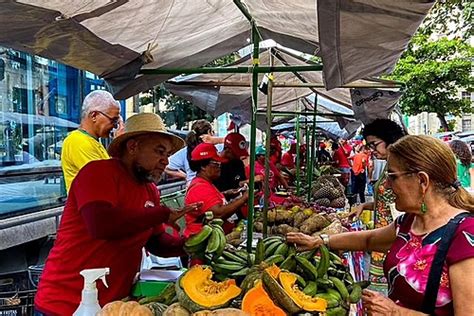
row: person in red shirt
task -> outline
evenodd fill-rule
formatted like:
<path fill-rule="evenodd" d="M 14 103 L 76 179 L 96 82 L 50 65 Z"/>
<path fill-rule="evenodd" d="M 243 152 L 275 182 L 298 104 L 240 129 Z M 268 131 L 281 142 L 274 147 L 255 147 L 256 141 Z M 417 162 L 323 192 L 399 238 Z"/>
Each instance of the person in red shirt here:
<path fill-rule="evenodd" d="M 295 160 L 294 158 L 296 154 L 296 143 L 292 143 L 289 150 L 283 154 L 281 161 L 281 165 L 289 169 L 294 169 L 295 167 Z"/>
<path fill-rule="evenodd" d="M 258 146 L 256 149 L 255 172 L 255 176 L 256 180 L 263 181 L 265 176 L 265 156 L 266 152 L 264 146 Z M 288 185 L 285 179 L 281 174 L 275 165 L 271 161 L 269 162 L 270 172 L 269 177 L 268 182 L 269 180 L 269 186 L 272 191 L 274 191 L 280 183 L 285 189 L 288 189 Z M 246 168 L 246 174 L 249 179 L 250 176 L 250 168 L 249 164 Z"/>
<path fill-rule="evenodd" d="M 143 113 L 130 117 L 125 124 L 125 133 L 114 139 L 109 148 L 109 153 L 113 159 L 93 161 L 82 168 L 72 183 L 68 198 L 62 216 L 55 243 L 47 259 L 35 299 L 35 309 L 43 315 L 56 316 L 72 315 L 79 305 L 84 282 L 80 272 L 85 269 L 108 267 L 111 273 L 107 277 L 109 287 L 105 288 L 101 282 L 97 283 L 99 303 L 102 307 L 107 303 L 125 297 L 129 294 L 134 278 L 140 267 L 143 247 L 155 254 L 162 256 L 176 256 L 182 253 L 181 244 L 174 244 L 175 240 L 163 239 L 163 223 L 173 223 L 187 211 L 199 207 L 199 204 L 192 204 L 180 211 L 176 212 L 160 205 L 160 196 L 155 184 L 159 179 L 168 162 L 168 156 L 183 146 L 184 142 L 179 138 L 167 132 L 160 117 L 151 113 Z"/>
<path fill-rule="evenodd" d="M 229 204 L 224 196 L 213 183 L 220 175 L 220 169 L 221 163 L 226 160 L 219 156 L 214 145 L 206 143 L 201 143 L 191 152 L 191 161 L 190 166 L 192 170 L 197 172 L 196 176 L 191 182 L 187 190 L 185 198 L 185 205 L 192 205 L 196 203 L 203 203 L 200 207 L 195 210 L 190 212 L 185 215 L 186 226 L 184 230 L 184 236 L 188 238 L 201 230 L 205 217 L 205 213 L 209 211 L 213 213 L 214 218 L 220 218 L 227 220 L 238 211 L 238 209 L 246 203 L 248 199 L 248 191 L 244 192 L 241 197 L 235 199 Z M 228 221 L 224 225 L 224 232 L 229 233 L 234 226 Z"/>
<path fill-rule="evenodd" d="M 358 148 L 356 155 L 354 155 L 353 160 L 352 171 L 354 175 L 354 185 L 353 183 L 354 193 L 359 195 L 360 203 L 365 203 L 365 190 L 367 179 L 367 173 L 366 171 L 368 166 L 369 160 L 369 153 L 367 148 L 363 145 Z"/>
<path fill-rule="evenodd" d="M 333 159 L 335 167 L 339 168 L 341 172 L 342 176 L 341 179 L 341 183 L 346 187 L 350 187 L 351 185 L 351 166 L 349 162 L 349 158 L 350 151 L 349 153 L 341 146 L 337 143 L 335 141 L 332 145 L 333 155 Z"/>

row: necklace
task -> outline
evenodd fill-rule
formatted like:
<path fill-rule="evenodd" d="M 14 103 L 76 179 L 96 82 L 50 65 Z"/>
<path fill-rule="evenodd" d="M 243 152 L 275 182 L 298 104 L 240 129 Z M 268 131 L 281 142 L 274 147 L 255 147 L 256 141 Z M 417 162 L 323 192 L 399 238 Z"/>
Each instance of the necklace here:
<path fill-rule="evenodd" d="M 78 128 L 78 132 L 79 131 L 84 134 L 89 136 L 98 141 L 98 138 L 92 135 L 88 132 L 85 130 L 81 128 Z"/>

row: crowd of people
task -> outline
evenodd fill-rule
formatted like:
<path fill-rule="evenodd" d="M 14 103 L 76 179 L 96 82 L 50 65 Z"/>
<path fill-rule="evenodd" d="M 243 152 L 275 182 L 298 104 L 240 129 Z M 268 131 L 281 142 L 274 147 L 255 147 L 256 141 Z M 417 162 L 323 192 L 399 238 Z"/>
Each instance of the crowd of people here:
<path fill-rule="evenodd" d="M 35 300 L 36 315 L 71 315 L 80 302 L 83 283 L 79 271 L 90 268 L 110 267 L 109 288 L 98 284 L 101 305 L 128 295 L 140 263 L 143 249 L 160 256 L 184 256 L 183 246 L 186 239 L 200 231 L 207 213 L 225 221 L 224 230 L 229 233 L 240 218 L 245 218 L 248 199 L 247 183 L 250 177 L 248 143 L 243 135 L 233 131 L 224 137 L 216 137 L 209 122 L 201 119 L 193 123 L 185 141 L 168 132 L 159 115 L 148 113 L 135 114 L 122 123 L 118 104 L 110 93 L 97 90 L 86 97 L 83 104 L 81 126 L 66 138 L 61 156 L 68 192 L 68 196 L 54 246 L 48 257 Z M 375 215 L 375 229 L 334 235 L 321 238 L 292 232 L 287 235 L 287 242 L 296 244 L 298 252 L 325 245 L 334 250 L 362 250 L 371 252 L 370 278 L 373 287 L 363 293 L 364 306 L 370 315 L 411 315 L 419 312 L 440 315 L 474 315 L 472 284 L 474 280 L 474 217 L 474 197 L 464 189 L 473 185 L 472 154 L 461 144 L 453 140 L 449 146 L 431 137 L 407 135 L 400 125 L 388 119 L 377 119 L 363 128 L 362 139 L 319 142 L 316 152 L 318 161 L 339 169 L 341 182 L 350 194 L 358 196 L 360 204 L 349 215 L 358 217 L 363 210 L 373 210 Z M 291 144 L 285 153 L 278 138 L 273 136 L 270 143 L 268 179 L 265 170 L 266 149 L 264 145 L 256 147 L 255 157 L 256 204 L 261 195 L 259 182 L 268 181 L 272 199 L 278 200 L 277 191 L 291 188 L 297 153 L 304 162 L 307 147 Z M 185 207 L 175 210 L 161 205 L 159 191 L 156 185 L 164 172 L 187 181 Z M 98 139 L 108 137 L 112 131 L 116 134 L 107 150 Z M 373 185 L 373 202 L 366 202 L 366 182 Z M 190 258 L 189 265 L 200 264 L 200 259 Z M 175 223 L 184 217 L 184 230 Z"/>

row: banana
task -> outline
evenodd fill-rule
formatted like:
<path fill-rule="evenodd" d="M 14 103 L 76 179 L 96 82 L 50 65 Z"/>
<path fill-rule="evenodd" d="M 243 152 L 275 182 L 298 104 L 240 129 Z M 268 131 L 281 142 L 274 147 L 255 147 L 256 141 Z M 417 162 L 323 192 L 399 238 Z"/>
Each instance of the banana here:
<path fill-rule="evenodd" d="M 345 316 L 347 313 L 346 309 L 340 306 L 332 308 L 328 308 L 326 311 L 326 316 Z"/>
<path fill-rule="evenodd" d="M 308 260 L 309 260 L 314 257 L 314 253 L 315 254 L 317 249 L 313 249 L 311 250 L 305 251 L 300 253 L 299 255 L 298 253 L 298 256 L 303 257 Z"/>
<path fill-rule="evenodd" d="M 334 285 L 341 295 L 342 298 L 345 302 L 349 296 L 349 295 L 348 291 L 343 282 L 339 279 L 335 277 L 329 277 L 329 281 L 330 279 L 334 284 Z"/>
<path fill-rule="evenodd" d="M 321 278 L 326 274 L 329 267 L 330 258 L 329 251 L 326 246 L 322 245 L 320 247 L 321 256 L 319 264 L 317 268 L 317 277 Z"/>
<path fill-rule="evenodd" d="M 317 292 L 317 283 L 314 281 L 309 281 L 305 287 L 304 286 L 303 293 L 310 296 L 314 296 Z"/>
<path fill-rule="evenodd" d="M 240 249 L 242 250 L 237 250 L 234 254 L 245 260 L 247 260 L 248 256 L 248 252 L 246 250 Z"/>
<path fill-rule="evenodd" d="M 352 289 L 351 293 L 349 294 L 348 299 L 350 303 L 356 303 L 361 299 L 362 289 L 360 285 L 359 284 L 355 284 Z"/>
<path fill-rule="evenodd" d="M 256 255 L 252 253 L 249 253 L 248 256 L 247 260 L 247 264 L 250 266 L 254 266 L 256 263 Z"/>
<path fill-rule="evenodd" d="M 223 230 L 219 229 L 218 228 L 219 245 L 216 251 L 215 250 L 215 255 L 216 257 L 220 257 L 225 249 L 226 245 L 226 238 Z"/>
<path fill-rule="evenodd" d="M 246 276 L 248 273 L 250 269 L 251 268 L 247 267 L 245 268 L 244 268 L 239 271 L 235 272 L 229 275 L 232 277 Z"/>
<path fill-rule="evenodd" d="M 320 287 L 326 289 L 335 287 L 332 281 L 328 279 L 322 278 L 318 278 L 316 281 Z"/>
<path fill-rule="evenodd" d="M 327 294 L 331 295 L 333 298 L 340 302 L 342 301 L 342 297 L 340 293 L 336 290 L 331 288 L 327 288 L 329 289 L 326 289 Z"/>
<path fill-rule="evenodd" d="M 211 225 L 216 225 L 220 227 L 224 224 L 224 220 L 223 220 L 219 218 L 214 218 L 216 219 L 212 219 L 209 223 Z"/>
<path fill-rule="evenodd" d="M 214 263 L 210 266 L 212 266 L 213 270 L 221 274 L 225 275 L 229 275 L 233 273 L 241 270 L 245 268 L 243 265 L 231 264 Z"/>
<path fill-rule="evenodd" d="M 327 293 L 318 293 L 313 297 L 325 299 L 327 302 L 327 308 L 333 308 L 339 306 L 339 301 L 329 294 Z"/>
<path fill-rule="evenodd" d="M 265 253 L 265 245 L 263 240 L 261 239 L 259 239 L 259 240 L 256 247 L 256 251 L 254 263 L 256 264 L 260 264 L 263 261 Z"/>
<path fill-rule="evenodd" d="M 335 264 L 338 265 L 343 265 L 342 259 L 336 254 L 330 251 L 329 253 L 331 261 Z"/>
<path fill-rule="evenodd" d="M 303 277 L 296 273 L 294 273 L 297 279 L 297 283 L 302 287 L 304 288 L 307 284 L 307 283 L 304 279 Z"/>
<path fill-rule="evenodd" d="M 240 257 L 228 251 L 224 251 L 222 255 L 231 261 L 237 263 L 247 265 L 247 260 L 243 259 Z"/>
<path fill-rule="evenodd" d="M 283 243 L 277 247 L 274 253 L 274 255 L 281 255 L 285 257 L 286 257 L 289 247 L 286 243 Z"/>
<path fill-rule="evenodd" d="M 204 225 L 200 232 L 195 235 L 191 236 L 185 243 L 185 246 L 190 248 L 195 247 L 200 244 L 205 242 L 210 236 L 213 230 L 211 226 L 207 225 Z"/>
<path fill-rule="evenodd" d="M 316 267 L 313 266 L 306 258 L 298 256 L 295 257 L 295 258 L 298 264 L 301 268 L 311 279 L 315 281 L 317 279 L 317 275 L 318 276 Z"/>
<path fill-rule="evenodd" d="M 265 262 L 271 265 L 272 264 L 277 264 L 277 265 L 285 259 L 283 255 L 280 255 L 276 254 L 269 257 L 264 260 Z"/>
<path fill-rule="evenodd" d="M 280 269 L 284 270 L 293 271 L 296 269 L 296 262 L 295 255 L 293 254 L 291 254 L 281 263 L 280 268 Z"/>
<path fill-rule="evenodd" d="M 271 256 L 275 253 L 275 251 L 282 243 L 281 241 L 277 241 L 273 243 L 272 243 L 265 249 L 265 253 L 264 257 L 267 258 Z"/>
<path fill-rule="evenodd" d="M 219 229 L 213 228 L 211 234 L 209 238 L 205 252 L 209 254 L 215 253 L 220 245 Z"/>
<path fill-rule="evenodd" d="M 266 245 L 271 242 L 275 241 L 276 240 L 283 241 L 283 238 L 280 236 L 270 236 L 263 239 L 263 241 L 265 244 Z"/>

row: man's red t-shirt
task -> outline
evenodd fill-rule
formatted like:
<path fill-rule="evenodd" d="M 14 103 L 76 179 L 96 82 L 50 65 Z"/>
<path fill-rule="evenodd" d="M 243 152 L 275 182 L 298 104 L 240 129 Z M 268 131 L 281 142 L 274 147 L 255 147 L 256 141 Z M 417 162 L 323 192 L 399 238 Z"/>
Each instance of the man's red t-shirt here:
<path fill-rule="evenodd" d="M 142 249 L 153 233 L 153 228 L 118 239 L 106 240 L 93 238 L 87 229 L 85 221 L 79 210 L 85 205 L 91 202 L 100 201 L 108 202 L 115 207 L 123 206 L 123 210 L 135 210 L 140 211 L 147 202 L 159 206 L 159 192 L 154 184 L 138 184 L 117 159 L 106 160 L 94 161 L 86 165 L 78 174 L 72 184 L 69 196 L 62 216 L 55 243 L 48 257 L 35 300 L 35 306 L 38 310 L 47 315 L 72 315 L 80 303 L 81 293 L 84 283 L 83 277 L 79 274 L 80 270 L 106 267 L 110 268 L 110 273 L 106 278 L 110 288 L 105 288 L 101 281 L 97 282 L 99 301 L 101 306 L 108 302 L 126 297 L 130 292 L 135 275 L 139 270 L 142 254 Z"/>
<path fill-rule="evenodd" d="M 202 202 L 203 204 L 198 210 L 190 212 L 185 215 L 186 227 L 184 230 L 184 236 L 187 238 L 192 235 L 198 233 L 201 229 L 203 225 L 203 217 L 206 211 L 207 211 L 212 207 L 216 205 L 225 205 L 227 202 L 223 194 L 210 182 L 200 177 L 195 177 L 191 182 L 187 190 L 185 198 L 185 206 L 193 203 Z"/>
<path fill-rule="evenodd" d="M 270 169 L 269 176 L 269 186 L 272 190 L 276 188 L 278 184 L 277 174 L 278 175 L 280 175 L 279 171 L 276 167 L 271 161 L 269 164 Z M 258 161 L 255 161 L 255 176 L 260 175 L 264 177 L 265 175 L 265 166 Z M 246 167 L 246 175 L 248 179 L 250 176 L 250 169 L 249 165 L 247 166 Z"/>
<path fill-rule="evenodd" d="M 350 168 L 348 157 L 345 153 L 343 148 L 341 147 L 340 147 L 334 152 L 333 157 L 333 159 L 338 162 L 337 165 L 338 168 Z"/>
<path fill-rule="evenodd" d="M 281 161 L 281 165 L 291 169 L 295 168 L 294 155 L 288 152 L 285 152 L 282 157 Z"/>

